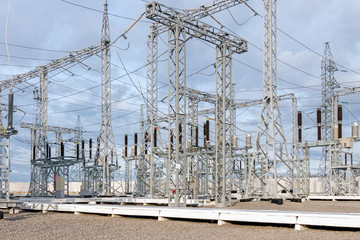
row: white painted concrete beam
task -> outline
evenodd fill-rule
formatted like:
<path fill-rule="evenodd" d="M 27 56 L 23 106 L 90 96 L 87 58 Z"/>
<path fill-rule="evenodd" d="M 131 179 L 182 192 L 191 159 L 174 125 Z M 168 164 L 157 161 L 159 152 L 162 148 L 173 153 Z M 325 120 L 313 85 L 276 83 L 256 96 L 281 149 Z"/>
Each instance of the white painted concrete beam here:
<path fill-rule="evenodd" d="M 220 226 L 228 222 L 247 222 L 256 223 L 285 224 L 294 225 L 296 230 L 300 230 L 302 226 L 314 226 L 356 228 L 360 228 L 360 214 L 344 213 L 323 213 L 299 212 L 264 210 L 249 210 L 227 209 L 220 209 L 180 208 L 158 207 L 132 206 L 97 205 L 81 204 L 64 204 L 24 202 L 21 208 L 25 210 L 52 211 L 82 213 L 107 214 L 113 216 L 117 215 L 124 216 L 135 216 L 152 217 L 156 218 L 160 221 L 164 221 L 168 219 L 187 219 L 210 220 L 217 221 Z"/>

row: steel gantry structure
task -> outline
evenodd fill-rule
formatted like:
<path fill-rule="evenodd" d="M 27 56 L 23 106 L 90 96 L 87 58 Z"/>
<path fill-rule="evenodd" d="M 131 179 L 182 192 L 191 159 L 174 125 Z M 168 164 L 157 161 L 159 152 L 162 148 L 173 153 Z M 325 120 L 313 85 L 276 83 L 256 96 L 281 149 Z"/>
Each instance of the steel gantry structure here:
<path fill-rule="evenodd" d="M 219 130 L 217 137 L 222 138 L 229 138 L 230 125 L 223 121 L 227 116 L 230 109 L 228 106 L 230 94 L 231 80 L 231 53 L 241 53 L 247 51 L 247 46 L 246 41 L 238 37 L 232 35 L 198 20 L 207 15 L 203 13 L 200 15 L 182 13 L 158 3 L 152 2 L 146 6 L 146 17 L 168 28 L 169 64 L 168 122 L 168 135 L 169 143 L 166 187 L 166 192 L 169 197 L 170 201 L 179 206 L 181 202 L 185 204 L 188 179 L 186 175 L 187 171 L 187 139 L 186 86 L 186 46 L 187 36 L 198 38 L 215 45 L 217 49 L 217 111 L 216 125 Z M 216 162 L 216 194 L 218 203 L 224 203 L 226 190 L 225 185 L 227 168 L 228 150 L 224 149 L 225 145 L 225 139 L 221 145 L 217 143 Z M 212 7 L 213 11 L 219 11 L 224 8 L 223 1 L 219 1 L 213 5 L 221 3 L 220 5 Z M 151 31 L 154 32 L 154 26 Z"/>
<path fill-rule="evenodd" d="M 104 7 L 102 28 L 101 35 L 101 114 L 101 126 L 99 136 L 100 146 L 97 150 L 96 156 L 92 173 L 89 177 L 93 183 L 96 193 L 105 194 L 110 194 L 114 192 L 114 190 L 111 185 L 114 171 L 118 170 L 118 162 L 111 120 L 111 61 L 110 48 L 111 44 L 107 0 L 105 0 Z"/>
<path fill-rule="evenodd" d="M 293 194 L 293 176 L 294 162 L 290 160 L 287 150 L 287 145 L 282 123 L 280 110 L 278 105 L 277 90 L 277 57 L 276 14 L 276 0 L 263 0 L 264 7 L 263 24 L 264 28 L 263 59 L 263 97 L 261 110 L 258 125 L 255 143 L 255 154 L 251 163 L 251 173 L 249 177 L 246 196 L 259 197 L 277 197 L 280 190 L 284 190 L 289 194 Z M 269 178 L 273 178 L 275 182 L 275 188 L 270 190 Z M 278 172 L 281 167 L 284 168 L 282 173 Z"/>
<path fill-rule="evenodd" d="M 334 74 L 337 69 L 336 65 L 333 59 L 329 43 L 326 42 L 322 61 L 321 62 L 321 78 L 322 94 L 321 117 L 322 122 L 321 127 L 321 139 L 325 141 L 330 141 L 333 136 L 333 123 L 334 125 L 333 116 L 333 112 L 332 103 L 335 89 L 340 87 L 335 78 Z M 322 152 L 319 167 L 319 176 L 326 178 L 328 175 L 329 168 L 330 150 L 330 146 L 325 146 L 322 148 Z"/>

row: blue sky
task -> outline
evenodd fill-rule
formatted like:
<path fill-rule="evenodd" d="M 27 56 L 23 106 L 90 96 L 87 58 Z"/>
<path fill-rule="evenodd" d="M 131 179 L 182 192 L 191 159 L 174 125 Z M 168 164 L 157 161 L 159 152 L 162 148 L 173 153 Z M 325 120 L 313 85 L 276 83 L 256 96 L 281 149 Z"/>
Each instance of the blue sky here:
<path fill-rule="evenodd" d="M 332 53 L 340 71 L 335 73 L 336 78 L 342 87 L 360 86 L 360 2 L 356 0 L 316 0 L 306 3 L 301 0 L 277 0 L 278 38 L 278 84 L 278 94 L 295 93 L 298 98 L 298 109 L 304 112 L 304 138 L 311 141 L 315 139 L 315 109 L 321 105 L 321 69 L 320 64 L 325 42 L 330 42 Z M 50 60 L 66 56 L 69 51 L 82 49 L 100 42 L 103 2 L 99 0 L 68 0 L 84 7 L 79 7 L 62 0 L 13 0 L 8 25 L 8 41 L 13 73 L 18 74 L 27 72 L 39 65 L 47 64 Z M 140 68 L 146 64 L 146 38 L 151 21 L 143 17 L 127 35 L 127 40 L 121 38 L 112 49 L 112 73 L 113 127 L 116 144 L 120 153 L 123 143 L 123 134 L 132 134 L 139 131 L 140 105 L 144 103 L 139 90 L 146 93 L 146 68 Z M 74 127 L 77 116 L 81 117 L 82 124 L 88 132 L 84 137 L 96 139 L 100 126 L 100 59 L 95 56 L 83 62 L 89 67 L 77 65 L 62 72 L 58 71 L 50 73 L 49 98 L 49 126 Z M 225 28 L 249 41 L 249 52 L 234 56 L 233 67 L 233 77 L 237 101 L 241 102 L 261 98 L 262 94 L 262 53 L 258 48 L 262 48 L 262 17 L 256 16 L 246 5 L 240 5 L 214 16 Z M 38 86 L 38 79 L 33 79 L 28 83 L 15 86 L 15 104 L 27 114 L 15 112 L 15 121 L 19 134 L 12 139 L 11 148 L 12 168 L 11 181 L 28 181 L 30 172 L 30 135 L 29 130 L 20 129 L 19 122 L 33 122 L 33 94 L 34 86 Z M 187 44 L 187 87 L 215 93 L 215 77 L 212 65 L 215 61 L 215 50 L 199 40 L 193 39 Z M 109 0 L 110 25 L 112 40 L 120 35 L 144 12 L 146 1 L 119 1 Z M 11 73 L 4 44 L 8 1 L 5 1 L 0 11 L 0 80 L 11 79 Z M 245 139 L 246 131 L 255 134 L 259 108 L 237 110 L 238 135 L 240 139 Z M 350 124 L 360 118 L 358 94 L 340 99 L 344 106 L 344 135 L 349 135 Z M 167 95 L 167 53 L 159 58 L 159 99 Z M 169 0 L 159 2 L 178 9 L 192 9 L 211 1 Z M 283 114 L 284 131 L 290 141 L 290 102 L 280 103 Z M 262 15 L 262 0 L 248 0 L 249 5 Z M 159 40 L 159 54 L 166 51 L 167 34 L 163 34 Z M 129 71 L 139 70 L 130 76 L 137 86 L 136 89 L 121 65 L 119 55 Z M 205 18 L 205 22 L 220 27 L 212 18 Z M 167 112 L 166 104 L 159 103 L 160 111 Z M 317 150 L 314 150 L 314 162 L 311 168 L 316 168 Z M 4 90 L 2 101 L 6 103 L 8 90 Z"/>

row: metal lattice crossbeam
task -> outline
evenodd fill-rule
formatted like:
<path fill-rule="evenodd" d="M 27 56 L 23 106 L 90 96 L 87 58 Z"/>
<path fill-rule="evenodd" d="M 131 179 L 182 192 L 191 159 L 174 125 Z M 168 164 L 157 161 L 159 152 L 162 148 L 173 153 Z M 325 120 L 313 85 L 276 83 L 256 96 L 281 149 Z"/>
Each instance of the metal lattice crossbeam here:
<path fill-rule="evenodd" d="M 0 89 L 10 88 L 12 81 L 14 85 L 16 85 L 28 81 L 34 78 L 40 77 L 41 73 L 45 68 L 47 72 L 50 72 L 58 69 L 63 68 L 73 63 L 80 63 L 90 57 L 97 54 L 101 51 L 102 47 L 101 45 L 94 45 L 78 51 L 72 51 L 68 56 L 61 58 L 53 60 L 48 64 L 40 66 L 29 72 L 22 74 L 15 75 L 12 79 L 2 81 L 0 85 Z"/>
<path fill-rule="evenodd" d="M 208 24 L 198 20 L 184 18 L 184 14 L 166 6 L 156 2 L 151 3 L 146 5 L 146 17 L 154 21 L 171 28 L 177 24 L 181 24 L 181 26 L 185 32 L 189 35 L 203 40 L 216 45 L 226 42 L 233 52 L 240 53 L 248 51 L 247 42 L 243 39 L 221 30 Z"/>

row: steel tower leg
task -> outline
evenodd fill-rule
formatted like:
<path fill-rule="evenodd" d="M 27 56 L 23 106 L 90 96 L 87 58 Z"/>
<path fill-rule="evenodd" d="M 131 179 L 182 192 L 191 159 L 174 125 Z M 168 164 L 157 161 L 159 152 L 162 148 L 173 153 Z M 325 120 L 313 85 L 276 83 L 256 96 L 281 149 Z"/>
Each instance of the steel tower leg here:
<path fill-rule="evenodd" d="M 322 122 L 321 125 L 321 141 L 328 141 L 332 140 L 333 134 L 333 126 L 334 122 L 332 117 L 333 117 L 332 103 L 334 95 L 334 90 L 340 86 L 335 79 L 334 73 L 337 69 L 331 53 L 331 50 L 328 42 L 326 42 L 322 61 L 321 62 L 321 76 L 322 94 L 321 117 Z M 322 152 L 319 167 L 319 177 L 327 178 L 329 176 L 330 146 L 325 146 L 322 148 Z M 326 193 L 329 189 L 329 184 L 326 182 L 324 191 L 325 189 Z"/>
<path fill-rule="evenodd" d="M 148 160 L 149 167 L 150 173 L 149 177 L 150 193 L 150 198 L 153 198 L 155 195 L 164 194 L 164 172 L 163 164 L 160 159 L 156 154 L 156 149 L 154 145 L 156 140 L 154 135 L 154 131 L 157 131 L 157 135 L 160 136 L 160 130 L 158 127 L 158 61 L 158 31 L 156 25 L 152 25 L 150 28 L 150 32 L 147 38 L 147 64 L 148 62 L 147 71 L 147 100 L 146 104 L 147 108 L 147 121 L 146 128 L 145 132 L 148 139 L 145 139 L 146 142 L 150 142 L 150 146 L 147 146 Z"/>
<path fill-rule="evenodd" d="M 114 137 L 112 129 L 111 118 L 111 67 L 110 58 L 111 60 L 110 51 L 110 34 L 108 14 L 107 0 L 105 0 L 104 9 L 103 21 L 102 28 L 102 38 L 101 42 L 102 46 L 101 57 L 101 104 L 102 118 L 100 132 L 99 137 L 102 144 L 100 147 L 100 152 L 98 162 L 100 165 L 102 171 L 102 175 L 100 179 L 96 179 L 96 183 L 98 181 L 100 189 L 97 189 L 100 193 L 105 194 L 111 194 L 112 192 L 111 186 L 110 165 L 114 165 L 118 166 L 117 160 L 117 156 Z"/>
<path fill-rule="evenodd" d="M 168 102 L 169 118 L 168 122 L 169 136 L 169 142 L 171 142 L 171 130 L 174 129 L 174 144 L 173 146 L 174 152 L 169 154 L 169 164 L 170 170 L 167 175 L 167 184 L 169 187 L 169 205 L 179 206 L 186 203 L 185 195 L 184 194 L 186 188 L 186 171 L 185 167 L 186 155 L 186 98 L 185 94 L 186 84 L 186 35 L 182 28 L 178 19 L 178 23 L 168 31 L 169 37 L 169 89 Z"/>
<path fill-rule="evenodd" d="M 276 0 L 264 0 L 264 18 L 263 16 L 264 26 L 263 75 L 263 99 L 258 126 L 255 144 L 255 153 L 253 161 L 251 161 L 251 171 L 247 193 L 250 196 L 266 197 L 270 196 L 274 197 L 278 197 L 279 186 L 288 193 L 292 193 L 292 183 L 291 174 L 293 170 L 293 164 L 289 158 L 287 151 L 286 140 L 283 130 L 280 111 L 277 98 L 277 88 L 276 39 Z M 269 183 L 269 176 L 275 180 L 274 188 L 270 192 Z M 282 177 L 279 178 L 278 171 L 281 164 L 286 172 L 282 172 Z"/>
<path fill-rule="evenodd" d="M 223 43 L 219 46 L 217 46 L 216 63 L 217 68 L 216 75 L 217 79 L 216 90 L 216 99 L 215 122 L 215 129 L 216 161 L 215 170 L 216 182 L 215 180 L 216 188 L 216 204 L 218 205 L 225 206 L 230 199 L 230 190 L 231 184 L 230 179 L 232 162 L 231 159 L 232 146 L 228 144 L 231 140 L 230 133 L 231 135 L 231 87 L 232 83 L 231 64 L 232 53 L 230 47 L 225 43 Z"/>

